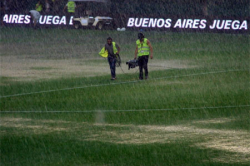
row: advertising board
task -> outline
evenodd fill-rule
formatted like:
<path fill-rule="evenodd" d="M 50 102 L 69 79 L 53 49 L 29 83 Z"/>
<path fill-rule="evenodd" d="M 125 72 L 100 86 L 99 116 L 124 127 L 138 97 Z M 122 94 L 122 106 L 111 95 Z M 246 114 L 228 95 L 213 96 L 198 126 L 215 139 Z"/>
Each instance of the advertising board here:
<path fill-rule="evenodd" d="M 123 22 L 127 24 L 122 26 L 129 30 L 141 30 L 139 29 L 148 30 L 173 31 L 190 31 L 207 32 L 240 33 L 249 33 L 249 19 L 239 18 L 217 18 L 206 17 L 202 18 L 186 17 L 171 17 L 126 17 L 122 19 L 117 17 L 118 18 L 107 17 L 114 22 Z M 74 16 L 67 17 L 64 15 L 41 15 L 39 19 L 39 27 L 59 27 L 74 28 L 77 21 L 74 21 Z M 4 14 L 3 21 L 6 26 L 29 26 L 32 21 L 30 15 L 20 14 Z M 110 26 L 115 30 L 120 26 L 116 25 Z M 99 17 L 91 18 L 96 21 Z M 91 26 L 93 27 L 97 25 L 97 24 Z M 86 20 L 91 20 L 87 18 Z"/>

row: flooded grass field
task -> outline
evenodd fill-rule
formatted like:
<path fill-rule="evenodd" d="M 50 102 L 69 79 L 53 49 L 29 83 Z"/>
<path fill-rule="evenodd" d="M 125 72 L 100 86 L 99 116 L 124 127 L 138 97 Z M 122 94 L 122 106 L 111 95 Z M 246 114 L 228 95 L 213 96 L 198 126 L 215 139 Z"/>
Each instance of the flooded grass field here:
<path fill-rule="evenodd" d="M 61 29 L 45 29 L 1 28 L 1 40 L 0 55 L 1 61 L 0 84 L 1 90 L 0 103 L 0 135 L 1 151 L 0 164 L 8 166 L 13 165 L 116 165 L 191 165 L 217 165 L 249 165 L 250 157 L 250 114 L 249 35 L 193 33 L 175 33 L 151 31 L 145 32 L 145 36 L 151 41 L 154 49 L 154 59 L 149 61 L 149 80 L 138 81 L 138 68 L 128 70 L 125 62 L 133 58 L 134 54 L 137 32 L 129 31 L 122 32 Z M 109 35 L 121 46 L 122 67 L 117 69 L 117 80 L 110 82 L 110 72 L 107 60 L 100 57 L 98 53 L 104 45 Z"/>

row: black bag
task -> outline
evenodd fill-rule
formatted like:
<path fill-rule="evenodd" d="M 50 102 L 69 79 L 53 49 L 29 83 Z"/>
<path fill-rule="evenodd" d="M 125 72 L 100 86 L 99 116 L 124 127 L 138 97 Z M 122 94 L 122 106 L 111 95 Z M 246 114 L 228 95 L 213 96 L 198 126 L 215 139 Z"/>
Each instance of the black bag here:
<path fill-rule="evenodd" d="M 134 60 L 130 60 L 125 63 L 128 65 L 128 71 L 130 68 L 134 68 L 138 66 L 138 60 L 136 59 Z"/>

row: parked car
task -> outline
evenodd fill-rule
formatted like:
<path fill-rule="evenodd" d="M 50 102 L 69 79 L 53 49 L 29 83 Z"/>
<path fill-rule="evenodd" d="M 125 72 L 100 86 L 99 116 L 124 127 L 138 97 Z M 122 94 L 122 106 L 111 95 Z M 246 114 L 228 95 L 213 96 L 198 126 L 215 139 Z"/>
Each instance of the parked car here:
<path fill-rule="evenodd" d="M 70 0 L 77 2 L 77 11 L 74 17 L 73 22 L 74 27 L 77 29 L 84 27 L 94 28 L 100 30 L 104 29 L 105 28 L 113 28 L 115 27 L 113 18 L 112 18 L 109 16 L 107 16 L 108 6 L 108 0 Z"/>

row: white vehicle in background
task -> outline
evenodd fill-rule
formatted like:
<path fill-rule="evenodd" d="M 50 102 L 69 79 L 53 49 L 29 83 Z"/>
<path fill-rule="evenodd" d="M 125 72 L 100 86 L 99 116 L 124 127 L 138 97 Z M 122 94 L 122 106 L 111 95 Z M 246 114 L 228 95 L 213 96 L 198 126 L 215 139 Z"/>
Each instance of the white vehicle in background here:
<path fill-rule="evenodd" d="M 104 10 L 106 5 L 107 7 L 108 0 L 70 0 L 78 3 L 77 5 L 77 9 L 78 13 L 74 16 L 73 21 L 74 28 L 77 29 L 84 27 L 94 28 L 100 30 L 101 30 L 106 27 L 113 28 L 114 28 L 113 20 L 114 19 L 108 16 L 103 16 L 99 13 L 101 13 L 101 9 L 96 13 L 94 13 L 91 9 L 91 5 L 92 7 L 92 9 L 96 9 L 98 10 L 98 5 L 104 8 Z M 82 13 L 81 11 L 82 9 Z"/>

